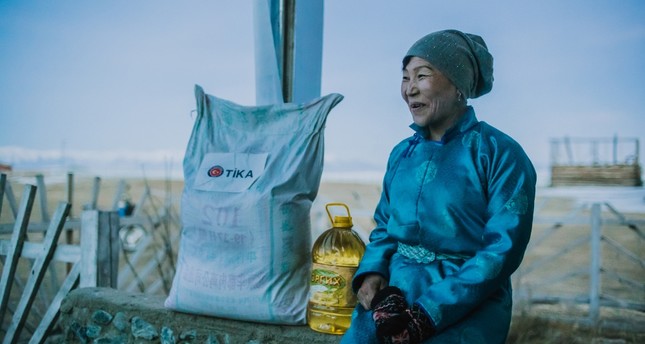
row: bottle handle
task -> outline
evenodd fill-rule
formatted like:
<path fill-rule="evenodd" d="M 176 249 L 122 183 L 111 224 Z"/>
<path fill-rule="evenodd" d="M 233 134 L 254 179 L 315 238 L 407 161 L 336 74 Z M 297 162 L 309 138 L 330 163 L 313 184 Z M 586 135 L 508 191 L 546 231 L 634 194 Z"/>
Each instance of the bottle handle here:
<path fill-rule="evenodd" d="M 326 206 L 326 210 L 329 218 L 332 224 L 334 223 L 334 221 L 331 214 L 329 209 L 331 205 L 332 206 L 340 206 L 345 208 L 347 212 L 347 216 L 351 218 L 351 217 L 350 211 L 347 205 L 343 203 L 327 203 Z"/>

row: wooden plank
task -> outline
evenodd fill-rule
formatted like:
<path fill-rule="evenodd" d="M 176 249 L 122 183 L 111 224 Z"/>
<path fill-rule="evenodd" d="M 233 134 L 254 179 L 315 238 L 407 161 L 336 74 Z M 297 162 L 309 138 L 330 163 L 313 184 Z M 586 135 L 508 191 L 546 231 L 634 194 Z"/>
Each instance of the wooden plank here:
<path fill-rule="evenodd" d="M 559 225 L 588 225 L 589 221 L 588 218 L 580 217 L 570 218 L 554 217 L 550 217 L 538 215 L 539 216 L 534 217 L 533 224 L 548 225 L 548 224 Z M 642 231 L 638 230 L 634 226 L 645 226 L 645 220 L 641 220 L 637 219 L 630 220 L 628 224 L 617 219 L 605 218 L 603 220 L 603 224 L 610 225 L 623 225 L 629 227 L 630 230 L 635 231 L 638 236 L 643 237 Z"/>
<path fill-rule="evenodd" d="M 38 324 L 34 323 L 34 321 L 32 317 L 29 317 L 26 324 L 24 325 L 25 329 L 31 333 L 33 333 L 35 330 Z M 11 304 L 8 305 L 8 310 L 10 314 L 13 314 L 15 311 L 15 307 Z M 18 284 L 15 285 L 19 286 Z M 43 315 L 39 316 L 42 317 L 42 316 Z"/>
<path fill-rule="evenodd" d="M 41 211 L 41 221 L 47 223 L 50 221 L 49 210 L 48 212 L 47 195 L 46 186 L 44 180 L 44 176 L 41 174 L 37 174 L 36 179 L 38 190 L 40 207 Z"/>
<path fill-rule="evenodd" d="M 26 237 L 26 232 L 27 226 L 32 209 L 36 191 L 36 187 L 32 185 L 25 185 L 21 203 L 11 240 L 8 253 L 4 264 L 0 281 L 0 324 L 2 324 L 7 307 L 16 269 L 22 248 Z"/>
<path fill-rule="evenodd" d="M 570 242 L 561 249 L 556 253 L 542 258 L 523 268 L 521 274 L 526 275 L 535 270 L 545 265 L 549 262 L 553 261 L 559 258 L 574 249 L 586 243 L 590 240 L 588 235 L 584 235 Z"/>
<path fill-rule="evenodd" d="M 31 222 L 28 224 L 27 231 L 29 233 L 44 232 L 48 227 L 50 223 L 40 222 Z M 72 230 L 80 230 L 81 226 L 81 222 L 80 219 L 70 219 L 68 218 L 65 223 L 65 228 Z M 0 224 L 0 234 L 5 234 L 12 233 L 14 224 Z"/>
<path fill-rule="evenodd" d="M 79 245 L 67 245 L 58 245 L 54 254 L 53 260 L 61 262 L 74 263 L 80 260 L 81 254 L 81 250 Z M 22 258 L 31 259 L 36 259 L 43 250 L 43 244 L 30 242 L 25 241 L 22 249 L 21 256 Z M 9 240 L 0 240 L 0 255 L 7 255 L 11 244 Z"/>
<path fill-rule="evenodd" d="M 81 269 L 81 287 L 117 287 L 118 267 L 119 241 L 118 233 L 119 227 L 119 218 L 117 212 L 102 212 L 95 210 L 87 210 L 82 213 L 81 240 L 81 261 L 83 265 Z"/>
<path fill-rule="evenodd" d="M 90 209 L 94 210 L 98 208 L 98 202 L 100 187 L 101 178 L 99 177 L 95 177 L 93 182 L 93 186 L 92 197 L 90 205 Z"/>
<path fill-rule="evenodd" d="M 119 205 L 119 201 L 122 200 L 124 194 L 126 189 L 126 181 L 123 179 L 121 179 L 118 184 L 117 186 L 117 190 L 116 190 L 112 205 L 111 210 L 116 211 L 118 211 Z"/>
<path fill-rule="evenodd" d="M 29 342 L 31 344 L 39 344 L 44 342 L 47 337 L 48 332 L 49 332 L 59 315 L 61 303 L 66 295 L 78 285 L 81 268 L 81 261 L 74 264 L 72 269 L 64 281 L 62 285 L 52 302 L 45 315 L 41 321 L 38 327 L 34 332 Z"/>
<path fill-rule="evenodd" d="M 96 287 L 97 275 L 98 275 L 97 268 L 98 263 L 97 258 L 98 246 L 99 240 L 98 236 L 99 216 L 99 212 L 95 210 L 84 210 L 81 215 L 81 235 L 80 239 L 81 249 L 81 262 L 80 287 Z"/>
<path fill-rule="evenodd" d="M 67 203 L 73 205 L 74 203 L 73 199 L 74 191 L 74 173 L 67 173 Z M 68 244 L 74 244 L 74 231 L 68 229 L 65 234 L 65 242 Z M 66 267 L 66 272 L 68 273 L 71 271 L 72 265 L 70 262 Z M 73 218 L 73 208 L 70 208 L 68 218 Z"/>
<path fill-rule="evenodd" d="M 39 286 L 43 279 L 50 262 L 53 257 L 62 230 L 71 205 L 67 203 L 60 203 L 50 223 L 50 226 L 43 241 L 43 250 L 32 266 L 30 277 L 24 289 L 10 325 L 6 332 L 3 344 L 16 344 L 34 301 Z"/>
<path fill-rule="evenodd" d="M 600 302 L 600 306 L 605 306 L 609 307 L 627 309 L 631 309 L 640 312 L 645 312 L 645 304 L 637 302 L 634 302 L 630 300 L 626 300 L 621 298 L 603 294 Z"/>
<path fill-rule="evenodd" d="M 620 224 L 626 226 L 636 233 L 641 239 L 645 239 L 645 233 L 638 228 L 639 222 L 641 224 L 645 223 L 645 221 L 632 221 L 629 220 L 609 203 L 605 201 L 604 205 L 610 210 L 610 212 L 616 216 Z M 602 222 L 607 223 L 606 220 Z"/>
<path fill-rule="evenodd" d="M 621 253 L 623 257 L 627 258 L 640 265 L 642 269 L 645 269 L 645 260 L 639 257 L 638 255 L 626 248 L 618 242 L 610 238 L 603 235 L 601 239 L 608 244 L 608 246 L 618 253 L 620 255 Z"/>
<path fill-rule="evenodd" d="M 575 277 L 586 276 L 588 275 L 588 268 L 584 267 L 570 271 L 559 273 L 553 273 L 544 278 L 530 284 L 532 289 L 541 290 L 544 286 L 548 287 L 554 285 L 552 284 L 560 283 L 564 281 Z"/>
<path fill-rule="evenodd" d="M 2 208 L 4 197 L 5 189 L 5 185 L 7 182 L 7 175 L 3 173 L 1 174 L 0 175 L 0 216 L 2 212 Z"/>
<path fill-rule="evenodd" d="M 631 278 L 626 277 L 618 273 L 612 272 L 614 271 L 609 271 L 603 270 L 604 275 L 605 274 L 606 278 L 620 282 L 622 284 L 627 284 L 631 287 L 633 288 L 642 290 L 645 286 L 643 285 L 642 281 L 638 281 Z M 605 295 L 602 296 L 606 296 L 606 293 Z"/>
<path fill-rule="evenodd" d="M 74 203 L 73 199 L 74 191 L 74 174 L 72 173 L 68 173 L 67 176 L 67 203 L 68 203 L 73 205 Z M 73 210 L 71 207 L 69 211 L 68 217 L 73 217 Z"/>
<path fill-rule="evenodd" d="M 119 218 L 117 212 L 99 212 L 99 231 L 98 235 L 99 241 L 97 256 L 98 267 L 97 286 L 103 287 L 117 288 L 118 267 L 119 243 L 119 238 L 118 234 L 119 226 Z"/>
<path fill-rule="evenodd" d="M 145 204 L 148 199 L 152 200 L 151 199 L 151 192 L 148 184 L 146 183 L 144 186 L 144 191 L 141 196 L 141 197 L 135 207 L 134 211 L 133 216 L 142 216 L 142 212 Z"/>
<path fill-rule="evenodd" d="M 7 182 L 5 186 L 4 192 L 12 212 L 14 218 L 17 218 L 18 208 L 17 202 L 12 188 L 11 183 Z"/>

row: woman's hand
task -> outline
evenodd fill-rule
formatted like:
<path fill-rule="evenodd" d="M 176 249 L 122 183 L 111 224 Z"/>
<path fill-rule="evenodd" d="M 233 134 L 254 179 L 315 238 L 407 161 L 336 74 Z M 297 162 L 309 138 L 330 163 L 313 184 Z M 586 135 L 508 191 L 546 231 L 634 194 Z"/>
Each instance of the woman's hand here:
<path fill-rule="evenodd" d="M 365 277 L 357 293 L 357 298 L 360 303 L 366 311 L 370 309 L 372 300 L 377 292 L 388 286 L 388 281 L 384 277 L 379 274 L 370 274 Z"/>

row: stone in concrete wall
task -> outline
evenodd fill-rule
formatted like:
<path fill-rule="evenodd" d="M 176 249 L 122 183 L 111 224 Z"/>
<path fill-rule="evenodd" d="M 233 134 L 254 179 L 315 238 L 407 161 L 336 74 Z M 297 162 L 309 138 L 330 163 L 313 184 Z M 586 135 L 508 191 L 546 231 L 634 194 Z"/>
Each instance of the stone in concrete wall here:
<path fill-rule="evenodd" d="M 320 333 L 313 331 L 306 326 L 273 325 L 240 321 L 182 313 L 169 310 L 163 307 L 164 297 L 124 292 L 108 288 L 81 288 L 73 291 L 65 298 L 61 306 L 61 324 L 64 330 L 63 341 L 67 343 L 94 343 L 98 344 L 145 343 L 177 344 L 182 343 L 235 344 L 287 344 L 291 343 L 324 344 L 339 343 L 340 336 Z"/>

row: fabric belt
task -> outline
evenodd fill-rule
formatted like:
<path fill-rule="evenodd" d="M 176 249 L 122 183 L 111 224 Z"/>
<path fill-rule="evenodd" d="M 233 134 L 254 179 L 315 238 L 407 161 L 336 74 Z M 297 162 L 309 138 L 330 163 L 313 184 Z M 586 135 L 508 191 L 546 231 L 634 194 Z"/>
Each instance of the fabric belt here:
<path fill-rule="evenodd" d="M 457 259 L 465 260 L 471 257 L 459 254 L 455 254 L 439 253 L 431 251 L 420 245 L 413 246 L 398 242 L 397 254 L 398 253 L 402 255 L 419 263 L 423 263 L 427 264 L 432 262 L 436 260 Z"/>

